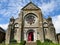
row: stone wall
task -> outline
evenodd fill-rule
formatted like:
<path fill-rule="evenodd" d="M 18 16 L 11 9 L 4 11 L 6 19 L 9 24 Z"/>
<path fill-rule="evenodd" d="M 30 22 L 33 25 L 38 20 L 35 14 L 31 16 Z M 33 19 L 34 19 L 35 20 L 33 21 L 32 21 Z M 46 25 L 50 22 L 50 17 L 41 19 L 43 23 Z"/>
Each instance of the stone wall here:
<path fill-rule="evenodd" d="M 60 42 L 60 33 L 57 34 L 57 40 L 59 44 Z"/>
<path fill-rule="evenodd" d="M 5 32 L 0 26 L 0 43 L 4 42 L 5 40 Z"/>

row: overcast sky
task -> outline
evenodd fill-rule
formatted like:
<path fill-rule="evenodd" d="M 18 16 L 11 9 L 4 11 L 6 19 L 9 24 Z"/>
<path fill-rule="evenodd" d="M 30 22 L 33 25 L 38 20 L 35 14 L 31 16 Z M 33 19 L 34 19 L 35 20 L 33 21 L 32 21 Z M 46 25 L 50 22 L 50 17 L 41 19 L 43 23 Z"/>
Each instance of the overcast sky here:
<path fill-rule="evenodd" d="M 17 19 L 19 12 L 20 14 L 20 9 L 30 2 L 30 0 L 0 0 L 0 26 L 4 29 L 6 30 L 8 26 L 9 22 L 9 20 L 13 15 L 15 19 L 16 17 Z M 60 33 L 60 0 L 31 0 L 32 2 L 40 8 L 41 8 L 43 14 L 46 19 L 48 16 L 51 16 L 53 21 L 54 26 L 56 30 L 56 33 Z"/>

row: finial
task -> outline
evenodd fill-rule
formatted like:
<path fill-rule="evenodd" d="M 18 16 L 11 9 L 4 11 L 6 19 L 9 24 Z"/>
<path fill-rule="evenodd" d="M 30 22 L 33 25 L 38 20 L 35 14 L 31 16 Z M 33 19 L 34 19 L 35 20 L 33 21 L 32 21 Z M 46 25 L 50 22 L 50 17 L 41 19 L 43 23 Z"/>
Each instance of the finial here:
<path fill-rule="evenodd" d="M 13 16 L 10 18 L 10 21 L 14 21 L 15 20 Z"/>
<path fill-rule="evenodd" d="M 32 0 L 29 1 L 32 2 Z"/>
<path fill-rule="evenodd" d="M 51 16 L 48 16 L 48 18 L 51 18 Z"/>
<path fill-rule="evenodd" d="M 52 20 L 51 16 L 48 16 L 48 20 L 51 21 L 52 21 Z"/>
<path fill-rule="evenodd" d="M 14 19 L 13 15 L 11 18 L 12 19 Z"/>

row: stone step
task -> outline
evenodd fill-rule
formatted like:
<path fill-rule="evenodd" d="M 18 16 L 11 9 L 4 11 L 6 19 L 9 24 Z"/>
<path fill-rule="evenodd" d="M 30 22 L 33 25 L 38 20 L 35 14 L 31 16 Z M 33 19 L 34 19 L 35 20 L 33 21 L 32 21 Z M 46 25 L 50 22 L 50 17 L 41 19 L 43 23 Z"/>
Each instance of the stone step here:
<path fill-rule="evenodd" d="M 37 45 L 37 43 L 35 42 L 31 42 L 29 43 L 24 44 L 26 45 Z"/>

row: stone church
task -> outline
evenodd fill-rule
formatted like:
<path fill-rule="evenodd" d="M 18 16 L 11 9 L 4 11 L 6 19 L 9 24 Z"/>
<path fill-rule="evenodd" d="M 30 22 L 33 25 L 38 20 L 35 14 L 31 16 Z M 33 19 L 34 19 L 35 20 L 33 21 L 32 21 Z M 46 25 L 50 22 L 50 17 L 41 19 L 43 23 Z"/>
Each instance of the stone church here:
<path fill-rule="evenodd" d="M 18 18 L 14 19 L 14 17 L 11 17 L 10 20 L 7 31 L 6 32 L 6 43 L 10 43 L 11 40 L 14 39 L 18 42 L 16 43 L 19 43 L 23 40 L 27 42 L 37 42 L 35 41 L 40 40 L 42 42 L 46 41 L 44 40 L 46 39 L 50 40 L 55 43 L 56 43 L 57 40 L 56 35 L 55 28 L 52 22 L 52 18 L 50 17 L 46 18 L 48 19 L 44 18 L 43 19 L 43 15 L 41 9 L 34 4 L 35 3 L 29 2 L 27 5 L 22 8 L 20 14 L 19 12 Z"/>

